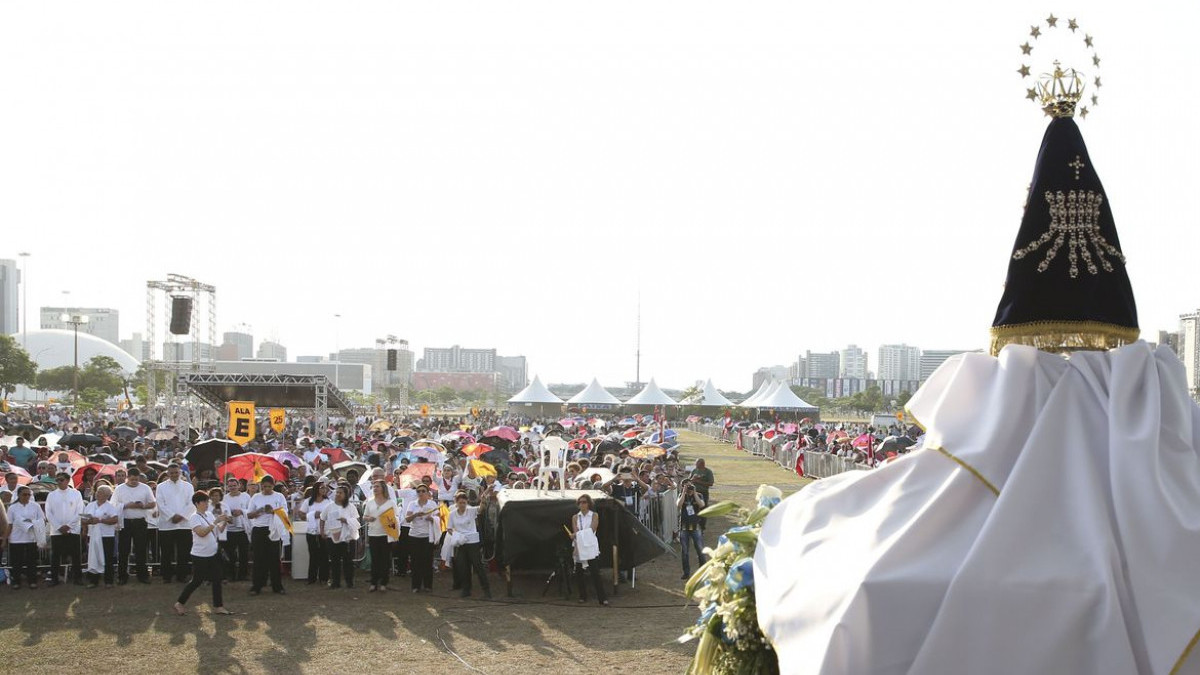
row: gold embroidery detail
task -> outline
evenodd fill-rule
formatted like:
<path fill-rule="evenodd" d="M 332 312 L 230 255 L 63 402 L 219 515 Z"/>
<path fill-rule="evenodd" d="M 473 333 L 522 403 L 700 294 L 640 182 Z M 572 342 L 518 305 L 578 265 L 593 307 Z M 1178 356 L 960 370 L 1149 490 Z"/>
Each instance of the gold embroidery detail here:
<path fill-rule="evenodd" d="M 1170 671 L 1170 675 L 1177 675 L 1183 666 L 1187 661 L 1191 653 L 1200 641 L 1200 630 L 1198 630 L 1186 647 Z"/>
<path fill-rule="evenodd" d="M 1049 207 L 1051 221 L 1048 232 L 1011 254 L 1014 260 L 1020 260 L 1054 239 L 1036 270 L 1041 273 L 1047 270 L 1066 240 L 1068 247 L 1069 273 L 1072 278 L 1078 277 L 1078 258 L 1082 257 L 1090 274 L 1095 275 L 1100 272 L 1089 249 L 1089 244 L 1096 249 L 1096 256 L 1105 271 L 1112 272 L 1114 268 L 1106 255 L 1114 257 L 1125 264 L 1124 254 L 1101 235 L 1099 222 L 1104 195 L 1091 191 L 1078 191 L 1072 190 L 1066 193 L 1045 191 L 1044 197 Z"/>
<path fill-rule="evenodd" d="M 1018 344 L 1031 346 L 1043 351 L 1058 352 L 1077 350 L 1107 350 L 1136 342 L 1141 334 L 1139 328 L 1092 321 L 1045 321 L 1010 325 L 995 326 L 991 328 L 991 356 L 997 356 L 1003 347 L 1009 344 Z"/>
<path fill-rule="evenodd" d="M 953 461 L 966 470 L 976 478 L 996 496 L 998 497 L 1000 493 L 999 489 L 989 481 L 976 469 L 968 463 L 939 446 L 933 446 L 932 449 L 938 452 Z"/>

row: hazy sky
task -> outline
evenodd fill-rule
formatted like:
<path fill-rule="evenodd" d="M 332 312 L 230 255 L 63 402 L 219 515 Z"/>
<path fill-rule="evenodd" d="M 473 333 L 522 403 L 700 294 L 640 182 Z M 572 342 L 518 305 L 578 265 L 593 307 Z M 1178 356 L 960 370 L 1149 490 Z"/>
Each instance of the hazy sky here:
<path fill-rule="evenodd" d="M 709 376 L 723 389 L 747 390 L 753 369 L 856 343 L 874 351 L 879 344 L 905 342 L 925 348 L 977 348 L 985 345 L 1046 119 L 1024 95 L 1018 66 L 1047 71 L 1054 43 L 1066 52 L 1091 33 L 1102 61 L 1101 104 L 1081 126 L 1115 215 L 1147 338 L 1177 326 L 1179 313 L 1200 307 L 1200 287 L 1191 281 L 1200 239 L 1196 213 L 1197 88 L 1197 3 L 936 3 L 638 2 L 349 3 L 173 2 L 4 3 L 0 13 L 0 258 L 31 251 L 29 305 L 116 306 L 124 335 L 144 328 L 145 281 L 176 271 L 218 286 L 218 330 L 247 322 L 259 339 L 275 335 L 296 356 L 370 344 L 392 333 L 420 348 L 458 344 L 525 356 L 544 381 L 633 380 L 637 293 L 642 295 L 642 376 L 676 388 Z M 1018 50 L 1036 22 L 1043 30 L 1030 59 Z M 1064 24 L 1073 16 L 1082 29 L 1071 42 Z M 1053 32 L 1044 23 L 1050 9 L 1063 19 Z"/>

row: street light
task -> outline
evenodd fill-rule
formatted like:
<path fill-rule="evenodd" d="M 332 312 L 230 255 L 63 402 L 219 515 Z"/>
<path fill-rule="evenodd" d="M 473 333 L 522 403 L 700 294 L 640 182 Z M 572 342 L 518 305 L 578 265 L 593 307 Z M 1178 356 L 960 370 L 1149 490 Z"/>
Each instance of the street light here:
<path fill-rule="evenodd" d="M 22 302 L 22 316 L 21 320 L 22 330 L 22 347 L 27 350 L 27 319 L 28 297 L 27 287 L 28 285 L 27 273 L 28 259 L 31 254 L 27 252 L 21 252 L 17 255 L 22 259 L 21 272 L 21 287 L 23 295 Z"/>
<path fill-rule="evenodd" d="M 86 325 L 89 321 L 89 316 L 82 314 L 74 314 L 64 313 L 60 315 L 60 322 L 73 325 L 74 330 L 74 358 L 73 381 L 73 390 L 74 406 L 78 407 L 78 398 L 79 394 L 78 383 L 78 357 L 79 353 L 78 346 L 78 331 L 80 325 Z"/>
<path fill-rule="evenodd" d="M 335 324 L 335 368 L 334 387 L 337 388 L 340 384 L 339 380 L 340 362 L 340 324 L 341 314 L 334 314 Z"/>

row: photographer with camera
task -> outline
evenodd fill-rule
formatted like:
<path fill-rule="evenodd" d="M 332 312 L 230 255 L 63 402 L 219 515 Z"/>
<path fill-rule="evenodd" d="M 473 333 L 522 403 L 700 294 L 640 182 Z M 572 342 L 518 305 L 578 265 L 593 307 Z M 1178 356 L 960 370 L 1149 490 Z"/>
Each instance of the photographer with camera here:
<path fill-rule="evenodd" d="M 689 542 L 694 548 L 700 565 L 704 564 L 708 557 L 703 553 L 702 530 L 702 520 L 698 514 L 706 507 L 707 501 L 697 490 L 695 484 L 689 480 L 684 480 L 683 485 L 683 491 L 677 502 L 677 506 L 679 514 L 679 535 L 682 551 L 682 558 L 683 574 L 680 578 L 686 580 L 692 575 L 689 557 Z"/>

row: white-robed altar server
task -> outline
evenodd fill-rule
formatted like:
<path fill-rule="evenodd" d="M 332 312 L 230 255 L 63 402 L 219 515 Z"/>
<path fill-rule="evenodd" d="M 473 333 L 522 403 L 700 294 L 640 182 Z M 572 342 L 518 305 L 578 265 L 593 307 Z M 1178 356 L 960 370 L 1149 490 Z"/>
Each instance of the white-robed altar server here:
<path fill-rule="evenodd" d="M 911 414 L 926 430 L 923 447 L 876 470 L 849 472 L 817 482 L 784 501 L 767 516 L 755 555 L 754 578 L 759 623 L 776 649 L 782 673 L 940 673 L 1167 674 L 1200 673 L 1200 589 L 1194 566 L 1200 558 L 1200 408 L 1190 399 L 1184 366 L 1170 349 L 1141 343 L 1132 291 L 1108 201 L 1074 120 L 1071 96 L 1049 96 L 1045 108 L 1053 117 L 1046 132 L 992 335 L 993 356 L 967 353 L 948 360 L 908 403 Z M 1071 75 L 1058 70 L 1050 91 L 1072 91 Z"/>

